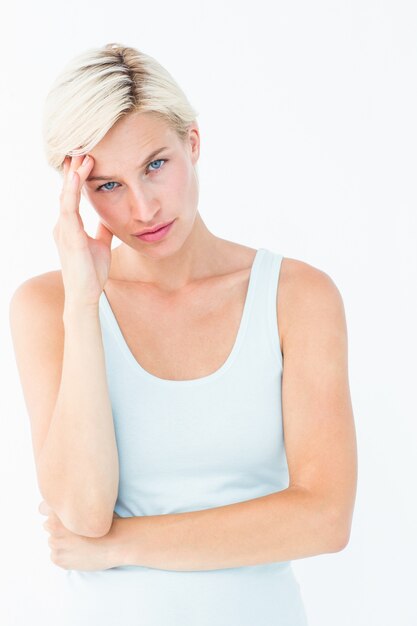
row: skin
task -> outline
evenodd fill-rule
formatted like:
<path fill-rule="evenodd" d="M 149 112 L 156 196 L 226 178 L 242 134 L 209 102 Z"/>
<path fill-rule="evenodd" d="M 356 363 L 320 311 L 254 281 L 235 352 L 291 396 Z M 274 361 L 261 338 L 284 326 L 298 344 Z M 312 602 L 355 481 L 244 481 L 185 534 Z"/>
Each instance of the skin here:
<path fill-rule="evenodd" d="M 198 181 L 195 169 L 199 156 L 200 138 L 197 123 L 191 124 L 185 143 L 159 118 L 151 114 L 134 114 L 120 120 L 89 154 L 92 159 L 88 176 L 108 175 L 112 180 L 86 181 L 81 190 L 106 228 L 122 242 L 113 249 L 106 291 L 114 290 L 119 295 L 128 290 L 130 298 L 148 298 L 167 317 L 178 304 L 186 311 L 200 303 L 213 307 L 230 293 L 231 280 L 241 287 L 242 299 L 255 250 L 215 236 L 206 227 L 198 210 Z M 277 553 L 277 558 L 308 555 L 324 552 L 320 532 L 315 532 L 318 544 L 312 543 L 310 528 L 332 529 L 331 545 L 343 549 L 349 535 L 356 485 L 356 446 L 347 375 L 347 336 L 342 300 L 334 283 L 325 273 L 296 259 L 284 258 L 282 262 L 277 312 L 284 363 L 283 388 L 283 409 L 286 449 L 290 475 L 290 490 L 268 496 L 280 523 L 269 530 L 271 535 L 285 539 L 289 552 Z M 117 549 L 118 544 L 130 541 L 121 525 L 134 520 L 114 519 L 109 533 L 102 537 L 83 537 L 66 529 L 48 503 L 42 501 L 39 512 L 49 517 L 43 526 L 50 535 L 51 561 L 66 569 L 90 570 L 111 568 L 126 563 L 126 556 Z M 237 529 L 253 538 L 259 522 L 252 504 L 238 504 L 214 511 L 183 513 L 181 519 L 187 520 L 186 535 L 196 539 L 190 557 L 191 568 L 204 569 L 209 557 L 211 534 L 218 540 L 218 527 L 226 528 L 226 513 L 238 545 L 248 545 L 247 535 L 237 536 Z M 146 531 L 148 558 L 151 567 L 177 568 L 179 555 L 169 553 L 172 561 L 154 562 L 153 546 L 165 540 L 170 547 L 177 517 L 167 516 L 162 520 L 134 518 L 139 523 L 155 524 Z M 175 218 L 174 226 L 167 237 L 151 244 L 133 237 L 132 233 Z M 184 357 L 178 378 L 192 378 L 197 366 Z M 169 147 L 154 158 L 151 166 L 137 167 L 151 151 L 162 146 Z M 208 362 L 219 363 L 218 342 L 213 342 L 212 352 L 204 355 Z M 228 307 L 235 307 L 235 320 L 241 312 L 239 298 L 229 296 Z M 231 540 L 226 532 L 218 553 L 227 556 Z M 164 373 L 155 371 L 159 363 L 156 359 L 145 364 L 146 369 L 164 378 Z M 82 157 L 75 157 L 70 167 L 81 166 Z M 253 545 L 250 554 L 261 554 L 261 546 Z M 306 524 L 299 513 L 300 507 L 306 514 Z M 101 184 L 110 191 L 96 191 Z M 233 324 L 228 317 L 222 325 Z M 150 329 L 150 320 L 142 320 Z M 140 542 L 136 532 L 135 547 Z M 181 340 L 182 329 L 176 330 Z M 230 327 L 224 335 L 230 337 Z"/>
<path fill-rule="evenodd" d="M 161 290 L 178 293 L 200 277 L 215 275 L 232 263 L 235 249 L 250 250 L 217 237 L 210 232 L 204 223 L 198 210 L 198 181 L 195 169 L 200 154 L 200 137 L 197 122 L 190 126 L 186 142 L 182 142 L 168 124 L 152 114 L 139 113 L 127 116 L 115 125 L 89 154 L 94 160 L 94 165 L 81 191 L 105 225 L 123 243 L 113 250 L 109 278 L 126 281 L 149 283 Z M 133 233 L 176 218 L 169 236 L 158 242 L 145 242 L 131 235 Z M 168 146 L 150 165 L 138 169 L 138 165 L 151 152 L 161 146 Z M 106 175 L 114 177 L 115 184 L 110 181 L 88 181 L 94 175 Z M 251 254 L 237 259 L 244 264 Z M 100 193 L 97 187 L 106 185 Z"/>
<path fill-rule="evenodd" d="M 53 509 L 44 500 L 40 503 L 39 511 L 42 515 L 46 515 L 47 519 L 43 524 L 43 528 L 49 533 L 48 544 L 51 550 L 51 561 L 56 565 L 64 569 L 70 569 L 82 571 L 91 571 L 111 568 L 121 564 L 120 560 L 115 553 L 113 543 L 110 538 L 114 532 L 114 524 L 109 534 L 104 537 L 93 538 L 75 534 L 65 527 Z M 115 512 L 114 519 L 119 517 Z"/>
<path fill-rule="evenodd" d="M 254 251 L 250 248 L 224 240 L 212 234 L 205 225 L 198 210 L 199 186 L 195 169 L 200 153 L 200 136 L 197 122 L 191 123 L 186 141 L 182 141 L 163 119 L 148 113 L 135 113 L 119 120 L 89 154 L 88 176 L 80 191 L 98 215 L 100 222 L 123 243 L 112 249 L 108 286 L 113 280 L 116 285 L 128 284 L 130 292 L 143 290 L 143 286 L 152 287 L 154 293 L 170 295 L 166 302 L 159 297 L 159 307 L 172 308 L 172 293 L 178 300 L 189 291 L 191 285 L 200 284 L 200 290 L 205 290 L 206 278 L 219 275 L 223 276 L 251 266 Z M 48 518 L 42 526 L 50 535 L 48 543 L 51 549 L 51 559 L 55 564 L 75 569 L 101 569 L 115 566 L 107 560 L 114 554 L 109 548 L 108 539 L 85 537 L 69 531 L 46 501 L 42 501 L 38 511 Z M 176 218 L 170 236 L 158 242 L 145 242 L 133 236 L 134 233 Z M 72 158 L 66 157 L 63 170 L 82 168 L 84 155 Z M 139 168 L 146 156 L 159 147 L 168 148 Z M 109 176 L 111 180 L 88 180 L 96 176 Z M 230 290 L 230 284 L 225 282 L 223 289 Z M 225 297 L 218 293 L 219 300 Z"/>

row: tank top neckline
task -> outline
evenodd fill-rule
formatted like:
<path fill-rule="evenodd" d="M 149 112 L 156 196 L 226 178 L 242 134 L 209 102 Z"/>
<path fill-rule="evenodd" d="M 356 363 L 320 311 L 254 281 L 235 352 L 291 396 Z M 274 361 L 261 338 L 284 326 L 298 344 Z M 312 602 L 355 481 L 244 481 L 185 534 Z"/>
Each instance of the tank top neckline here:
<path fill-rule="evenodd" d="M 245 333 L 247 328 L 253 301 L 255 284 L 261 260 L 267 249 L 259 247 L 256 251 L 251 267 L 244 305 L 236 337 L 232 348 L 227 358 L 219 368 L 210 374 L 201 377 L 190 379 L 180 379 L 178 380 L 161 378 L 151 373 L 140 365 L 130 349 L 126 341 L 116 318 L 111 307 L 105 291 L 103 289 L 100 299 L 100 307 L 103 311 L 114 335 L 123 354 L 134 371 L 144 378 L 153 383 L 158 385 L 175 386 L 179 387 L 200 385 L 213 381 L 225 374 L 235 360 L 242 345 Z"/>

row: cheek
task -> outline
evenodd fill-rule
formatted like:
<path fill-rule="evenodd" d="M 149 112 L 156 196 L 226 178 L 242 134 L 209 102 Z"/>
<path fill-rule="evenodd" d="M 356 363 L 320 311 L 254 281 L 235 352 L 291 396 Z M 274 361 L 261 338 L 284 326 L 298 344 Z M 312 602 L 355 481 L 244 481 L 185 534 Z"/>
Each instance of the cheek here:
<path fill-rule="evenodd" d="M 192 183 L 193 178 L 191 170 L 186 167 L 181 168 L 177 168 L 172 174 L 169 187 L 170 194 L 175 194 L 175 196 L 179 198 L 189 194 Z"/>
<path fill-rule="evenodd" d="M 103 199 L 98 193 L 89 191 L 84 194 L 90 205 L 99 216 L 104 220 L 109 219 L 111 220 L 112 212 L 108 202 L 106 203 Z"/>
<path fill-rule="evenodd" d="M 89 190 L 85 187 L 82 188 L 82 193 L 84 197 L 91 207 L 97 212 L 97 204 L 95 200 L 95 195 Z"/>

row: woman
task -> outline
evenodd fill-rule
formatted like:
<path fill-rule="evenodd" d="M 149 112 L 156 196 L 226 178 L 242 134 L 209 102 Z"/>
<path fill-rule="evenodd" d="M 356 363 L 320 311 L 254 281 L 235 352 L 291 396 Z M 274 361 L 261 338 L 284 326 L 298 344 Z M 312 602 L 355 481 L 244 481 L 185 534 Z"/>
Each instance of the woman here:
<path fill-rule="evenodd" d="M 201 141 L 195 112 L 174 79 L 151 57 L 133 48 L 112 44 L 80 54 L 65 68 L 48 95 L 43 122 L 47 162 L 63 175 L 59 217 L 53 232 L 63 269 L 31 278 L 18 287 L 11 301 L 11 324 L 17 361 L 30 418 L 35 459 L 52 562 L 67 571 L 74 624 L 172 625 L 305 626 L 308 619 L 290 560 L 342 550 L 349 540 L 356 488 L 356 441 L 348 381 L 347 334 L 342 298 L 330 276 L 308 264 L 264 248 L 255 249 L 212 235 L 199 214 L 197 165 Z M 100 216 L 95 240 L 87 235 L 78 210 L 81 192 Z M 113 234 L 122 242 L 111 251 Z"/>

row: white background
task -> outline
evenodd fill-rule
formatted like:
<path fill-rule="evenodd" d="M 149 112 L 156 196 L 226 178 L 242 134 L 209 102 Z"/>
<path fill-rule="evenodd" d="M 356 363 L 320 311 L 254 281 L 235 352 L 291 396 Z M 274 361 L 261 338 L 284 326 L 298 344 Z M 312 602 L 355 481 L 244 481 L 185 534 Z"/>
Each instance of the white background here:
<path fill-rule="evenodd" d="M 195 1 L 119 2 L 74 0 L 67 3 L 18 3 L 2 14 L 1 53 L 1 286 L 1 390 L 0 474 L 2 479 L 0 623 L 15 626 L 56 624 L 55 606 L 62 570 L 52 563 L 38 508 L 41 499 L 36 480 L 29 423 L 12 350 L 7 308 L 14 289 L 29 277 L 61 267 L 52 232 L 58 215 L 60 178 L 46 163 L 41 142 L 41 109 L 51 82 L 72 57 L 88 48 L 115 41 L 138 48 L 155 57 L 175 77 L 198 112 L 202 144 L 199 166 L 201 215 L 216 235 L 256 248 L 263 246 L 289 257 L 300 259 L 330 274 L 344 299 L 349 335 L 349 375 L 358 441 L 359 483 L 350 542 L 342 552 L 293 561 L 311 626 L 415 626 L 417 619 L 415 599 L 417 547 L 416 480 L 416 420 L 417 220 L 416 215 L 417 9 L 413 1 L 331 0 L 280 2 Z M 94 237 L 97 220 L 91 206 L 80 205 L 87 231 Z"/>

